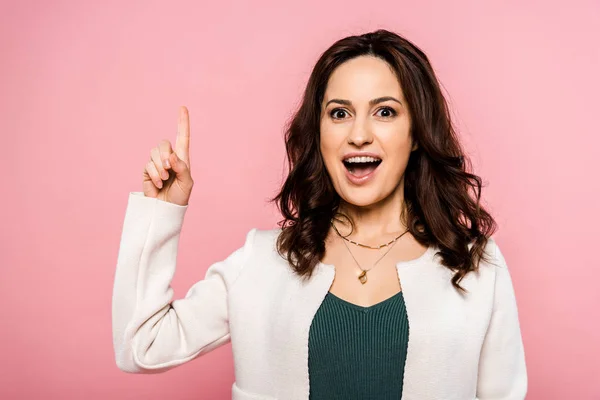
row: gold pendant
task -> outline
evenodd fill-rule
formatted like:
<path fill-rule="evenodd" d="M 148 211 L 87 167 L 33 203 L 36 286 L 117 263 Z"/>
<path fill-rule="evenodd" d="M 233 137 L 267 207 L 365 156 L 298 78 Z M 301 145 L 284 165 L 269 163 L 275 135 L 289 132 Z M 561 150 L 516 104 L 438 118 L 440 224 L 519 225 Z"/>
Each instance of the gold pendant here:
<path fill-rule="evenodd" d="M 367 277 L 366 273 L 367 273 L 364 269 L 358 277 L 359 281 L 364 285 L 366 282 L 367 284 Z"/>

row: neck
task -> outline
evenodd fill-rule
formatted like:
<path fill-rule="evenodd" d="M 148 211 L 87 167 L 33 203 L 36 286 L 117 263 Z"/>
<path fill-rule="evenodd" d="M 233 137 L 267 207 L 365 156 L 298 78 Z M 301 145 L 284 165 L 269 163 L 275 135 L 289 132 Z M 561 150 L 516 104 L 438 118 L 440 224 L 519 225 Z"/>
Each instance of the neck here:
<path fill-rule="evenodd" d="M 402 182 L 391 195 L 379 202 L 368 206 L 357 206 L 343 201 L 340 205 L 340 211 L 351 219 L 354 224 L 354 229 L 350 235 L 354 240 L 368 242 L 380 242 L 392 236 L 395 236 L 405 231 L 406 227 L 400 216 L 404 205 L 403 190 Z M 340 221 L 336 221 L 336 226 L 342 235 L 348 235 L 351 230 L 351 226 L 344 218 Z"/>

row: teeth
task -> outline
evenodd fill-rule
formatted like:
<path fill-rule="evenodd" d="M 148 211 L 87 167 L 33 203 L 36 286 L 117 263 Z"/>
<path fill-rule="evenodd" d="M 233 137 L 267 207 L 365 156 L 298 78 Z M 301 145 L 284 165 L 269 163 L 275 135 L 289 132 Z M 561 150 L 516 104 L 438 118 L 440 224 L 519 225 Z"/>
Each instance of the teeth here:
<path fill-rule="evenodd" d="M 381 160 L 378 158 L 370 157 L 366 156 L 368 157 L 352 157 L 344 160 L 345 162 L 352 163 L 358 163 L 377 162 Z"/>

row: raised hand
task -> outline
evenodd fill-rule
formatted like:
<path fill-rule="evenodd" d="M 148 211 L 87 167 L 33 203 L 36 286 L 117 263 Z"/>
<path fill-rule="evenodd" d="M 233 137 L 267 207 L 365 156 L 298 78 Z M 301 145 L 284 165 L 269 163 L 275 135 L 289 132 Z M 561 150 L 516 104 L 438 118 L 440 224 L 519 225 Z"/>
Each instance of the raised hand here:
<path fill-rule="evenodd" d="M 169 140 L 163 140 L 151 150 L 151 159 L 145 166 L 142 183 L 144 195 L 183 206 L 188 204 L 194 182 L 191 176 L 189 152 L 190 134 L 189 114 L 187 108 L 182 106 L 179 111 L 178 131 L 174 151 Z"/>

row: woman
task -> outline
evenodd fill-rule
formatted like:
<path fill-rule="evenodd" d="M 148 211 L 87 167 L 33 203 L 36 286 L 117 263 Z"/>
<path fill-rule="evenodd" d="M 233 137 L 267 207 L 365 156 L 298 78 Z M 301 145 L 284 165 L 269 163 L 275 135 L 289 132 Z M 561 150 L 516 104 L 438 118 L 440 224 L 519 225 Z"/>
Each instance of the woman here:
<path fill-rule="evenodd" d="M 113 293 L 113 331 L 117 366 L 126 372 L 149 373 L 164 371 L 193 359 L 231 341 L 235 365 L 234 399 L 524 399 L 527 387 L 526 367 L 514 292 L 505 260 L 492 237 L 496 222 L 480 204 L 481 178 L 467 171 L 467 162 L 452 126 L 446 103 L 427 56 L 409 41 L 393 33 L 381 30 L 339 40 L 321 56 L 312 72 L 301 105 L 285 135 L 290 172 L 276 199 L 283 216 L 280 229 L 267 231 L 251 229 L 244 245 L 224 260 L 210 266 L 204 279 L 192 286 L 184 299 L 174 300 L 170 284 L 175 272 L 178 241 L 193 185 L 190 169 L 188 113 L 183 107 L 174 151 L 167 140 L 154 149 L 144 171 L 143 192 L 130 193 L 123 229 Z"/>

